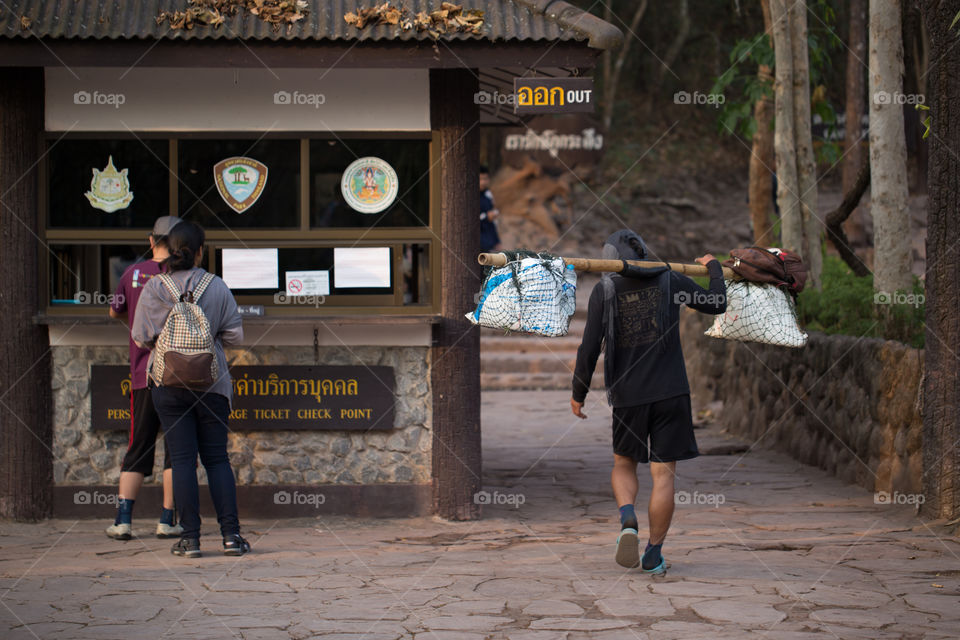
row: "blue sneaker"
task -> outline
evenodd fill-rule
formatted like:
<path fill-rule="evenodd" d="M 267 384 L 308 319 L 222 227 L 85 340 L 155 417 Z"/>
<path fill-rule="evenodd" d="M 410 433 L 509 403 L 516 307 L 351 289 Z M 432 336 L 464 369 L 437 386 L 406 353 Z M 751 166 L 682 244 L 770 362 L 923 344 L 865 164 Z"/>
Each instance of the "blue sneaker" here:
<path fill-rule="evenodd" d="M 655 567 L 651 569 L 642 569 L 644 573 L 656 576 L 665 574 L 667 569 L 667 565 L 664 557 L 661 556 L 660 563 Z"/>
<path fill-rule="evenodd" d="M 640 566 L 640 559 L 637 530 L 630 528 L 624 528 L 620 533 L 617 540 L 617 549 L 615 559 L 617 564 L 626 568 L 635 568 Z"/>

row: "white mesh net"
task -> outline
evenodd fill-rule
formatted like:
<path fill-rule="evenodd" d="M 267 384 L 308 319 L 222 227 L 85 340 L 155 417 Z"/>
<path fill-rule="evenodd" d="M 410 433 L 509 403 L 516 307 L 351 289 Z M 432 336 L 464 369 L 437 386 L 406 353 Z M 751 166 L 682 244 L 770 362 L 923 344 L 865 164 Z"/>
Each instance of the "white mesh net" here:
<path fill-rule="evenodd" d="M 488 328 L 532 333 L 550 337 L 559 337 L 567 334 L 571 317 L 577 308 L 575 298 L 577 278 L 573 267 L 566 267 L 562 259 L 551 257 L 527 257 L 509 262 L 506 266 L 491 269 L 484 281 L 476 309 L 465 316 L 472 322 Z"/>
<path fill-rule="evenodd" d="M 727 306 L 725 313 L 716 316 L 713 325 L 705 332 L 707 336 L 732 340 L 757 342 L 789 347 L 801 347 L 806 344 L 807 336 L 798 325 L 794 302 L 788 293 L 773 285 L 727 280 L 726 284 Z"/>

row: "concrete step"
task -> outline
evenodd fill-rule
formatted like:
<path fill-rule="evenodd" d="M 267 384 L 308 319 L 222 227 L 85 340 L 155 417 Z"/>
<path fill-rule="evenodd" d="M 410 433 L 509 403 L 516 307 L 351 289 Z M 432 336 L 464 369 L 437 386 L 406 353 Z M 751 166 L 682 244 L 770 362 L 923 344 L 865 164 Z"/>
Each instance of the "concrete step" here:
<path fill-rule="evenodd" d="M 557 338 L 508 336 L 481 336 L 481 352 L 539 353 L 576 352 L 582 339 L 578 336 L 568 336 Z"/>
<path fill-rule="evenodd" d="M 570 390 L 577 351 L 581 341 L 585 323 L 585 310 L 580 308 L 581 296 L 585 306 L 586 296 L 578 295 L 578 310 L 572 319 L 567 336 L 555 338 L 487 329 L 481 329 L 481 388 L 485 390 Z M 602 355 L 591 383 L 593 389 L 603 389 Z"/>
<path fill-rule="evenodd" d="M 564 373 L 572 376 L 576 363 L 576 352 L 535 352 L 529 353 L 507 352 L 488 352 L 481 350 L 481 373 Z M 602 356 L 598 361 L 598 368 L 602 370 L 603 363 Z"/>
<path fill-rule="evenodd" d="M 572 374 L 554 373 L 481 373 L 481 390 L 571 390 Z M 591 381 L 591 390 L 603 390 L 603 375 L 602 370 L 596 372 Z"/>
<path fill-rule="evenodd" d="M 548 341 L 563 340 L 575 340 L 579 341 L 583 334 L 586 320 L 584 313 L 583 317 L 578 311 L 571 320 L 567 335 L 562 337 L 546 337 L 533 334 L 514 332 L 508 332 L 503 330 L 487 328 L 481 328 L 481 340 L 488 339 L 499 338 L 515 340 L 544 340 Z"/>

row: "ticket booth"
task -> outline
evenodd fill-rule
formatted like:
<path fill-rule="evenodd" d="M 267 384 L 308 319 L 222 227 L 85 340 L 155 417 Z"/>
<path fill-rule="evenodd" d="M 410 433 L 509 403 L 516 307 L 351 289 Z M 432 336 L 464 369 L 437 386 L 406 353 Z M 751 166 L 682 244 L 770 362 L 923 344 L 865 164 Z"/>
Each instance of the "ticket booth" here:
<path fill-rule="evenodd" d="M 201 224 L 208 234 L 204 266 L 227 282 L 244 314 L 245 344 L 227 350 L 235 389 L 229 446 L 242 512 L 273 517 L 345 514 L 396 516 L 435 513 L 458 520 L 480 515 L 472 494 L 480 489 L 479 334 L 463 318 L 479 286 L 477 193 L 478 125 L 500 107 L 477 98 L 482 88 L 510 90 L 511 78 L 542 69 L 567 76 L 590 68 L 601 51 L 619 43 L 619 30 L 563 2 L 496 0 L 477 3 L 486 9 L 482 31 L 441 35 L 387 25 L 356 28 L 319 1 L 310 2 L 304 18 L 278 26 L 240 10 L 221 24 L 178 28 L 157 21 L 160 2 L 144 2 L 137 16 L 121 14 L 121 3 L 81 2 L 17 2 L 0 16 L 0 177 L 7 186 L 0 226 L 8 232 L 0 272 L 29 288 L 26 307 L 4 318 L 5 337 L 21 351 L 20 365 L 0 373 L 7 409 L 0 418 L 7 442 L 33 463 L 29 472 L 3 451 L 4 497 L 30 486 L 35 504 L 5 503 L 11 517 L 98 517 L 109 513 L 128 436 L 130 388 L 126 325 L 107 317 L 107 305 L 126 266 L 149 257 L 148 234 L 156 217 L 171 214 Z M 147 484 L 140 500 L 158 500 L 159 486 Z"/>

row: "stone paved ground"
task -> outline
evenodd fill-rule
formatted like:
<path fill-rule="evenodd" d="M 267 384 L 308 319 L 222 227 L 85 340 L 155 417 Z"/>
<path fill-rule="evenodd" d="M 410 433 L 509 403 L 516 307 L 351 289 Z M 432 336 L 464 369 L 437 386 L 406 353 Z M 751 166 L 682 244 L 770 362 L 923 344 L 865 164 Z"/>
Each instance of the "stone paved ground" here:
<path fill-rule="evenodd" d="M 937 528 L 923 524 L 908 507 L 875 505 L 871 495 L 777 454 L 757 449 L 745 455 L 708 455 L 680 465 L 678 491 L 696 505 L 680 505 L 664 551 L 672 566 L 666 578 L 655 579 L 613 564 L 616 511 L 609 494 L 608 412 L 599 393 L 588 398 L 589 421 L 577 422 L 569 413 L 567 392 L 489 392 L 484 394 L 485 485 L 494 502 L 481 521 L 455 524 L 428 519 L 364 521 L 340 518 L 245 522 L 255 553 L 238 559 L 216 554 L 215 530 L 207 524 L 209 554 L 190 562 L 169 555 L 170 542 L 146 537 L 123 543 L 106 539 L 99 521 L 52 521 L 37 525 L 0 524 L 0 629 L 1 638 L 290 638 L 479 640 L 487 637 L 521 640 L 744 638 L 960 638 L 960 544 Z M 701 449 L 719 451 L 737 446 L 711 427 L 700 432 Z M 641 493 L 650 486 L 643 476 Z"/>

